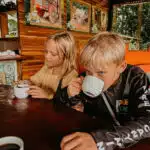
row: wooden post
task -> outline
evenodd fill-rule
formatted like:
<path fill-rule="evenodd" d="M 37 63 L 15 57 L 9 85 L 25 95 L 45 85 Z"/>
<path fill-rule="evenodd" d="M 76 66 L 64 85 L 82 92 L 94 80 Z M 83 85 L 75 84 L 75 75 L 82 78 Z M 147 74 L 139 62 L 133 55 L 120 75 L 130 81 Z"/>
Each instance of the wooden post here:
<path fill-rule="evenodd" d="M 4 38 L 6 37 L 4 36 L 8 34 L 8 20 L 7 13 L 0 13 L 0 19 L 1 33 L 1 37 Z"/>

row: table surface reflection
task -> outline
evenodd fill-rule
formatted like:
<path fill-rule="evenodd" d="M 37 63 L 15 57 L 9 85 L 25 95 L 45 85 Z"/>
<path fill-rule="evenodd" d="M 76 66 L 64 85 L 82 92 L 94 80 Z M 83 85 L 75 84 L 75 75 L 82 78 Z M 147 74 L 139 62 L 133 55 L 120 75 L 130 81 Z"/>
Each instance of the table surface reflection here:
<path fill-rule="evenodd" d="M 55 150 L 60 149 L 59 146 L 60 141 L 63 136 L 69 133 L 76 131 L 89 131 L 97 126 L 98 126 L 98 122 L 94 119 L 90 118 L 82 113 L 76 111 L 62 106 L 58 106 L 54 105 L 51 101 L 42 99 L 33 99 L 15 100 L 0 102 L 0 137 L 7 136 L 18 136 L 22 138 L 24 142 L 25 146 L 25 150 Z M 103 126 L 101 125 L 103 129 L 104 125 Z"/>
<path fill-rule="evenodd" d="M 89 132 L 98 128 L 110 128 L 108 123 L 104 123 L 98 119 L 98 120 L 91 118 L 84 114 L 68 108 L 58 105 L 54 105 L 51 101 L 42 99 L 33 99 L 30 98 L 26 99 L 18 100 L 0 101 L 0 137 L 7 136 L 18 136 L 22 138 L 24 142 L 24 150 L 60 150 L 59 144 L 62 137 L 67 134 L 76 131 L 84 131 Z M 140 150 L 144 147 L 144 150 L 150 150 L 150 141 L 148 142 L 139 142 L 141 143 L 129 149 Z"/>

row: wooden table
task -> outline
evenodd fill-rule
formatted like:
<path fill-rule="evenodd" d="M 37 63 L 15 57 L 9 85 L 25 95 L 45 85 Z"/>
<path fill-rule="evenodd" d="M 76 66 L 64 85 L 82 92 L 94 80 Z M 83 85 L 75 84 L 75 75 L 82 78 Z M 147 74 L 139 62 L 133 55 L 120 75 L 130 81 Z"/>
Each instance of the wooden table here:
<path fill-rule="evenodd" d="M 55 106 L 52 102 L 48 100 L 30 99 L 26 99 L 24 100 L 15 100 L 7 102 L 6 101 L 2 102 L 0 102 L 0 137 L 5 136 L 18 136 L 22 138 L 24 142 L 25 146 L 25 150 L 55 150 L 60 149 L 59 146 L 60 141 L 63 136 L 69 133 L 76 131 L 89 131 L 99 126 L 104 129 L 105 125 L 99 125 L 102 124 L 94 119 L 90 118 L 82 113 L 76 111 L 62 106 Z"/>
<path fill-rule="evenodd" d="M 77 131 L 85 131 L 89 132 L 95 129 L 100 128 L 110 128 L 109 124 L 103 123 L 104 121 L 99 119 L 99 120 L 94 119 L 89 117 L 84 114 L 68 108 L 62 106 L 58 106 L 54 105 L 51 101 L 47 100 L 33 99 L 24 99 L 26 100 L 22 100 L 2 101 L 0 103 L 0 137 L 7 136 L 18 136 L 22 138 L 24 142 L 25 150 L 59 150 L 60 148 L 59 146 L 61 138 L 65 135 L 72 132 Z M 145 146 L 143 150 L 149 150 L 150 148 L 150 143 L 149 145 L 149 149 L 146 149 L 146 145 L 144 142 L 144 144 L 138 144 L 138 146 L 136 147 Z M 140 149 L 136 148 L 132 148 L 132 150 L 141 150 L 141 147 Z"/>

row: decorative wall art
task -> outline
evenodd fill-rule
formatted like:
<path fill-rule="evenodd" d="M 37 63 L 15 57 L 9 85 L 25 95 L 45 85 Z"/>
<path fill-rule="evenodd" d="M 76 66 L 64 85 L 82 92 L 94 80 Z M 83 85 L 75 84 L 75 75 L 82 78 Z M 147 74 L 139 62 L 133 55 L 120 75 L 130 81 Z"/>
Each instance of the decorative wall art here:
<path fill-rule="evenodd" d="M 4 74 L 4 72 L 0 72 L 0 84 L 6 84 L 5 72 Z"/>
<path fill-rule="evenodd" d="M 18 37 L 18 23 L 17 19 L 18 21 L 17 16 L 17 12 L 9 12 L 7 13 L 8 23 L 8 35 L 7 33 L 6 37 Z"/>
<path fill-rule="evenodd" d="M 2 81 L 6 83 L 8 85 L 12 85 L 13 81 L 17 81 L 17 62 L 15 61 L 1 61 L 0 64 L 0 70 Z M 4 78 L 5 75 L 5 80 Z"/>
<path fill-rule="evenodd" d="M 64 6 L 64 0 L 25 0 L 25 11 L 26 17 L 25 15 L 26 20 L 26 24 L 31 25 L 41 26 L 45 27 L 58 28 L 63 28 L 63 24 Z"/>
<path fill-rule="evenodd" d="M 107 9 L 101 8 L 97 6 L 92 6 L 92 23 L 91 32 L 94 33 L 98 33 L 100 31 L 105 31 L 107 30 L 108 18 L 108 13 Z"/>
<path fill-rule="evenodd" d="M 91 31 L 92 33 L 96 33 L 100 31 L 101 25 L 101 9 L 95 6 L 92 6 L 92 24 Z"/>
<path fill-rule="evenodd" d="M 85 32 L 90 32 L 91 20 L 91 4 L 78 0 L 67 0 L 67 28 L 70 30 Z"/>
<path fill-rule="evenodd" d="M 101 9 L 101 29 L 99 30 L 104 31 L 108 30 L 107 29 L 108 21 L 108 11 L 104 9 Z"/>

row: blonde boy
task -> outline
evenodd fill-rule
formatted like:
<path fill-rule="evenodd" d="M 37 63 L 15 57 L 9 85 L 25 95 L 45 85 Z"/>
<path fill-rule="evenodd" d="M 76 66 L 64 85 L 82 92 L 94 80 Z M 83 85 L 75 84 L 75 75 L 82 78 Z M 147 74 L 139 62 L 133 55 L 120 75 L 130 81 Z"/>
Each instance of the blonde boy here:
<path fill-rule="evenodd" d="M 59 96 L 60 103 L 64 103 L 68 106 L 76 108 L 80 102 L 78 110 L 83 111 L 88 114 L 92 116 L 105 118 L 104 122 L 106 120 L 114 127 L 114 131 L 104 130 L 100 129 L 92 132 L 93 133 L 76 132 L 71 134 L 64 137 L 61 142 L 61 146 L 62 150 L 110 150 L 116 147 L 120 147 L 122 148 L 134 143 L 143 138 L 150 136 L 150 119 L 149 114 L 150 102 L 150 92 L 149 87 L 150 83 L 147 77 L 143 71 L 139 68 L 135 66 L 127 65 L 125 59 L 125 45 L 123 39 L 118 35 L 114 33 L 104 32 L 96 35 L 89 41 L 83 50 L 81 56 L 81 63 L 84 67 L 86 71 L 85 73 L 85 77 L 89 75 L 103 81 L 104 85 L 102 93 L 96 97 L 90 97 L 84 94 L 82 87 L 82 83 L 85 81 L 83 76 L 76 79 L 71 82 L 66 90 L 62 90 Z M 66 92 L 67 90 L 67 94 L 63 94 Z M 64 96 L 68 94 L 68 97 Z"/>

